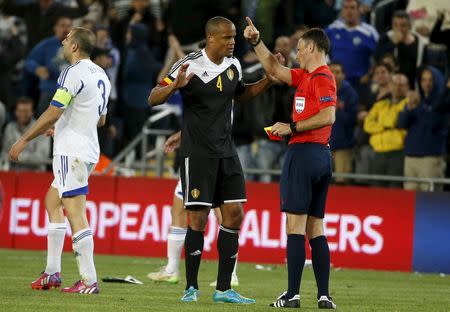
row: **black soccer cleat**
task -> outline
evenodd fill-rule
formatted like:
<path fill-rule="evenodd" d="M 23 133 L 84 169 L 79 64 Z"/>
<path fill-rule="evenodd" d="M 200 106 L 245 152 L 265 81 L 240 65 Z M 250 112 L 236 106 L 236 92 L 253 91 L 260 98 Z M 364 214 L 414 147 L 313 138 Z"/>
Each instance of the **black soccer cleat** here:
<path fill-rule="evenodd" d="M 335 309 L 337 308 L 332 299 L 330 296 L 321 296 L 318 300 L 318 308 L 321 309 Z"/>
<path fill-rule="evenodd" d="M 292 298 L 287 300 L 286 296 L 287 292 L 285 290 L 272 304 L 271 302 L 270 307 L 279 308 L 299 308 L 300 306 L 300 296 L 296 295 Z"/>

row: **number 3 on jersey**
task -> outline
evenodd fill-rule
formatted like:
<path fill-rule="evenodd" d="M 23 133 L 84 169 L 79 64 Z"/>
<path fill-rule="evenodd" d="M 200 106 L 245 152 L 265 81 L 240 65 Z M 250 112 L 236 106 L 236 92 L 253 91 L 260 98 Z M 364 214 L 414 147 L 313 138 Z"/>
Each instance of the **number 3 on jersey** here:
<path fill-rule="evenodd" d="M 102 100 L 103 100 L 102 104 L 98 106 L 98 110 L 99 116 L 101 115 L 105 107 L 106 103 L 105 93 L 106 91 L 105 84 L 103 80 L 99 80 L 97 85 L 100 90 L 101 90 L 102 94 Z"/>
<path fill-rule="evenodd" d="M 219 75 L 217 81 L 216 86 L 220 91 L 221 92 L 223 91 L 222 82 L 221 75 Z"/>

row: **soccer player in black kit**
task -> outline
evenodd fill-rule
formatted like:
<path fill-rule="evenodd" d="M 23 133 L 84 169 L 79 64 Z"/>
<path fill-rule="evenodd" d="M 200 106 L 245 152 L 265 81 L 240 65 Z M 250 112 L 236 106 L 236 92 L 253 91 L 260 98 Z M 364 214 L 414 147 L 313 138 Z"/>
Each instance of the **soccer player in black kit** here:
<path fill-rule="evenodd" d="M 181 176 L 184 195 L 184 203 L 189 215 L 189 225 L 185 240 L 185 257 L 187 286 L 181 301 L 186 302 L 194 302 L 198 300 L 199 290 L 197 278 L 204 244 L 204 232 L 210 207 L 220 207 L 223 218 L 219 233 L 217 245 L 219 256 L 219 264 L 216 290 L 213 296 L 213 302 L 220 302 L 248 304 L 255 303 L 253 299 L 243 297 L 231 288 L 230 284 L 232 272 L 238 252 L 238 236 L 243 217 L 242 203 L 246 201 L 245 184 L 243 172 L 232 138 L 232 111 L 233 101 L 246 100 L 261 93 L 270 86 L 271 80 L 267 77 L 253 84 L 243 84 L 241 66 L 238 60 L 233 57 L 236 29 L 231 21 L 223 17 L 214 17 L 207 22 L 205 29 L 206 45 L 204 49 L 189 54 L 174 65 L 166 78 L 153 89 L 149 97 L 149 105 L 157 105 L 163 103 L 179 88 L 184 102 L 184 123 L 182 127 L 180 153 L 184 159 L 181 166 Z"/>

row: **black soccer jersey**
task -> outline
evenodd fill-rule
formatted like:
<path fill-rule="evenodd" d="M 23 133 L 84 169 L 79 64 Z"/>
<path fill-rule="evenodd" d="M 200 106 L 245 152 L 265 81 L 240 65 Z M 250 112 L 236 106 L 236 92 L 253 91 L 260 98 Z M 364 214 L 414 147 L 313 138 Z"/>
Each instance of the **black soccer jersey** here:
<path fill-rule="evenodd" d="M 180 152 L 183 157 L 195 156 L 204 156 L 214 158 L 230 157 L 236 155 L 236 152 L 232 138 L 232 109 L 234 96 L 241 94 L 245 89 L 242 79 L 241 65 L 237 59 L 233 57 L 225 58 L 220 65 L 213 63 L 208 57 L 204 49 L 199 51 L 191 53 L 176 63 L 162 83 L 169 84 L 175 79 L 182 64 L 189 64 L 186 75 L 195 74 L 185 87 L 180 89 L 184 106 L 184 120 L 182 130 Z"/>

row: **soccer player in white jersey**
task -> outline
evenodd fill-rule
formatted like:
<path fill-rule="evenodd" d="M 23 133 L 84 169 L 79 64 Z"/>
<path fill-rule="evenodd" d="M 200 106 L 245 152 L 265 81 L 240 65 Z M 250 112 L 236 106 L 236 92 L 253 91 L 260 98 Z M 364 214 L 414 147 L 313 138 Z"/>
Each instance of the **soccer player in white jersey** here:
<path fill-rule="evenodd" d="M 41 276 L 30 285 L 34 289 L 45 289 L 61 287 L 61 258 L 66 230 L 65 218 L 63 212 L 64 208 L 72 230 L 72 236 L 73 250 L 76 258 L 81 279 L 72 286 L 62 289 L 63 292 L 73 293 L 96 294 L 99 290 L 93 256 L 94 245 L 92 232 L 89 226 L 86 215 L 86 196 L 88 192 L 88 178 L 99 158 L 99 146 L 97 134 L 97 127 L 104 125 L 107 111 L 107 103 L 111 88 L 109 80 L 103 69 L 92 62 L 89 57 L 96 41 L 95 35 L 91 31 L 80 27 L 74 28 L 62 42 L 64 57 L 72 64 L 62 72 L 58 80 L 58 88 L 47 110 L 42 114 L 38 120 L 11 148 L 9 155 L 12 161 L 19 161 L 20 154 L 28 143 L 36 137 L 45 133 L 54 126 L 55 130 L 54 139 L 53 164 L 54 179 L 46 195 L 45 203 L 49 219 L 47 254 L 47 267 Z"/>

